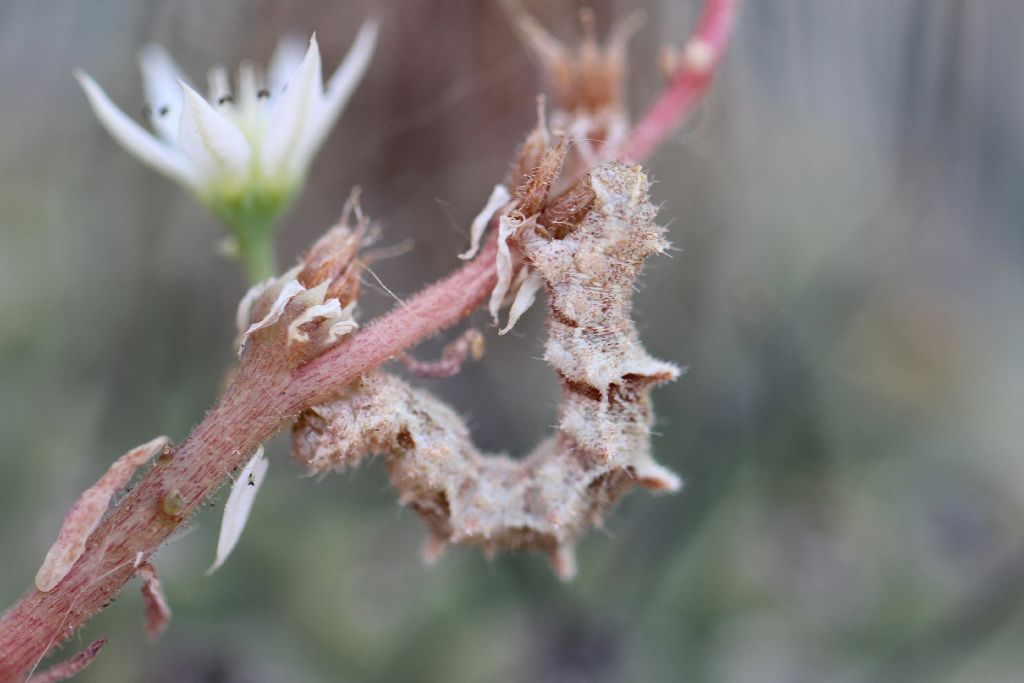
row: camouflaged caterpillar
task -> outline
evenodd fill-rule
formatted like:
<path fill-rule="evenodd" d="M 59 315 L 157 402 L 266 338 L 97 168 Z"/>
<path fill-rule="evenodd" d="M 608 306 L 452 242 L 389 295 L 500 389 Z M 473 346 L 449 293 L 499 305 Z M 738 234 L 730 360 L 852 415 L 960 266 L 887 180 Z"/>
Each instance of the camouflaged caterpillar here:
<path fill-rule="evenodd" d="M 564 145 L 536 152 L 532 173 L 512 173 L 522 179 L 509 212 L 518 211 L 517 226 L 507 240 L 521 255 L 520 268 L 538 276 L 547 292 L 549 315 L 545 359 L 559 375 L 562 386 L 558 429 L 523 459 L 481 454 L 472 443 L 466 426 L 454 410 L 427 392 L 381 370 L 365 375 L 333 401 L 304 411 L 293 428 L 293 457 L 312 472 L 321 472 L 355 466 L 367 455 L 382 454 L 401 503 L 416 510 L 431 530 L 424 555 L 431 561 L 450 543 L 480 546 L 490 552 L 502 549 L 541 551 L 549 556 L 558 575 L 567 580 L 575 574 L 573 543 L 631 487 L 638 485 L 657 491 L 678 491 L 680 478 L 653 460 L 649 443 L 653 416 L 649 396 L 651 387 L 677 378 L 680 369 L 646 354 L 630 317 L 633 285 L 647 256 L 666 250 L 665 231 L 654 223 L 656 208 L 648 202 L 649 181 L 639 166 L 603 163 L 556 197 L 548 196 L 560 169 Z"/>

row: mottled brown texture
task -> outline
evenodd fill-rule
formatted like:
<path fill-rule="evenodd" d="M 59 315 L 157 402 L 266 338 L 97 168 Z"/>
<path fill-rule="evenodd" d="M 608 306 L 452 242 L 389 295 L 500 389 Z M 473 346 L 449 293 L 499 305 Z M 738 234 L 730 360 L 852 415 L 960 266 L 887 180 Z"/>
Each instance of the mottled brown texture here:
<path fill-rule="evenodd" d="M 534 550 L 546 553 L 563 579 L 575 574 L 572 543 L 601 518 L 626 490 L 637 484 L 659 491 L 679 488 L 678 477 L 655 463 L 650 452 L 651 411 L 648 392 L 653 385 L 676 378 L 679 369 L 645 354 L 630 318 L 632 289 L 646 256 L 666 248 L 662 229 L 654 223 L 655 209 L 647 200 L 648 181 L 639 168 L 608 164 L 593 170 L 590 183 L 594 193 L 594 206 L 564 240 L 556 240 L 525 229 L 518 239 L 523 252 L 544 279 L 553 312 L 545 357 L 564 382 L 558 430 L 522 460 L 480 453 L 470 441 L 468 430 L 459 416 L 439 399 L 393 376 L 378 372 L 363 377 L 333 402 L 311 408 L 300 416 L 293 431 L 293 454 L 305 468 L 318 472 L 358 465 L 367 455 L 382 454 L 402 504 L 414 508 L 431 528 L 424 555 L 433 559 L 446 542 L 478 546 L 489 550 Z"/>

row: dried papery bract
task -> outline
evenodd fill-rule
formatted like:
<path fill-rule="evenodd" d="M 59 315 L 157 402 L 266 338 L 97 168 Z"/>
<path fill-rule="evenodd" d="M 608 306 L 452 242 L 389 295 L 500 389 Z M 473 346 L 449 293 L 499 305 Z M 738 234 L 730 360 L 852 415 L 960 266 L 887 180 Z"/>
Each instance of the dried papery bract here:
<path fill-rule="evenodd" d="M 145 608 L 145 624 L 147 637 L 154 642 L 166 629 L 170 621 L 172 614 L 156 569 L 152 564 L 144 562 L 140 564 L 137 570 L 137 574 L 143 581 L 141 592 Z"/>
<path fill-rule="evenodd" d="M 481 332 L 474 328 L 470 328 L 465 331 L 454 341 L 445 346 L 440 359 L 436 361 L 423 361 L 417 360 L 406 353 L 402 353 L 399 358 L 406 366 L 411 375 L 420 378 L 438 379 L 451 377 L 458 373 L 462 365 L 469 357 L 476 362 L 482 358 L 485 347 L 485 340 Z"/>
<path fill-rule="evenodd" d="M 126 485 L 137 469 L 170 444 L 170 440 L 164 435 L 130 450 L 113 463 L 105 474 L 79 497 L 65 518 L 57 540 L 47 553 L 46 557 L 35 578 L 36 588 L 43 592 L 51 591 L 70 571 L 84 551 L 89 537 L 99 524 L 113 496 Z"/>
<path fill-rule="evenodd" d="M 58 664 L 38 674 L 32 676 L 24 683 L 58 683 L 74 676 L 86 668 L 107 643 L 107 639 L 100 639 L 93 642 L 87 647 L 66 661 Z"/>
<path fill-rule="evenodd" d="M 666 248 L 662 229 L 653 223 L 656 210 L 647 200 L 648 181 L 639 168 L 608 164 L 594 170 L 589 179 L 594 195 L 593 206 L 562 240 L 540 230 L 524 230 L 515 239 L 549 293 L 549 335 L 545 357 L 563 383 L 558 431 L 522 460 L 482 454 L 473 446 L 461 417 L 437 398 L 381 371 L 367 375 L 333 402 L 312 408 L 301 415 L 293 432 L 293 454 L 302 465 L 316 472 L 355 466 L 367 455 L 382 453 L 401 502 L 417 510 L 431 530 L 423 555 L 432 559 L 447 542 L 480 546 L 486 549 L 538 550 L 548 555 L 560 577 L 570 578 L 576 570 L 571 545 L 587 528 L 596 523 L 627 489 L 638 484 L 657 491 L 673 491 L 681 486 L 678 477 L 653 461 L 650 451 L 650 431 L 653 418 L 649 400 L 650 387 L 677 377 L 677 367 L 654 359 L 644 352 L 630 318 L 632 289 L 646 256 Z"/>

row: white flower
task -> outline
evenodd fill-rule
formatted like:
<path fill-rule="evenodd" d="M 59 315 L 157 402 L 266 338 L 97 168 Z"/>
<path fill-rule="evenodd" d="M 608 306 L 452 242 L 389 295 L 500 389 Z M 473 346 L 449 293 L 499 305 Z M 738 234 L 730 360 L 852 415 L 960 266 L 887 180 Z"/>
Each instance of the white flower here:
<path fill-rule="evenodd" d="M 121 145 L 153 168 L 191 189 L 233 228 L 256 217 L 272 217 L 282 210 L 300 187 L 313 158 L 366 70 L 379 31 L 375 21 L 365 22 L 345 59 L 324 86 L 319 49 L 314 34 L 304 55 L 294 40 L 281 41 L 265 74 L 251 63 L 240 66 L 233 93 L 226 70 L 218 66 L 209 72 L 209 99 L 204 98 L 192 87 L 166 51 L 156 44 L 145 47 L 140 54 L 148 114 L 155 134 L 149 132 L 121 111 L 91 77 L 82 71 L 74 72 L 102 124 Z"/>
<path fill-rule="evenodd" d="M 217 570 L 231 553 L 238 541 L 246 525 L 255 498 L 266 476 L 268 461 L 263 458 L 264 450 L 261 444 L 234 481 L 225 506 L 214 564 L 206 571 L 208 575 Z"/>

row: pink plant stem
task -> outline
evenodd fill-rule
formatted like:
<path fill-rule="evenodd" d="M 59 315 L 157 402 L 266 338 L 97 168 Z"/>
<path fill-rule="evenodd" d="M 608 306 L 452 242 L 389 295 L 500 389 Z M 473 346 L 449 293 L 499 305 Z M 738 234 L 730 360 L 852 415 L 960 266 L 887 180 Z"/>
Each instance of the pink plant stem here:
<path fill-rule="evenodd" d="M 137 558 L 147 559 L 209 495 L 216 491 L 257 446 L 289 424 L 304 409 L 327 399 L 361 375 L 426 337 L 451 325 L 476 309 L 494 286 L 496 242 L 492 239 L 475 260 L 373 323 L 347 343 L 340 344 L 284 377 L 276 377 L 264 368 L 245 365 L 215 407 L 171 456 L 152 467 L 93 533 L 83 555 L 62 582 L 49 592 L 31 591 L 0 620 L 0 683 L 15 682 L 53 646 L 106 604 L 136 572 Z M 185 505 L 173 516 L 167 515 L 162 501 L 172 492 L 178 492 Z"/>
<path fill-rule="evenodd" d="M 644 159 L 665 140 L 684 119 L 709 85 L 726 48 L 734 21 L 739 0 L 707 0 L 693 35 L 683 48 L 681 63 L 665 91 L 634 128 L 630 138 L 620 156 L 620 160 L 637 162 Z"/>
<path fill-rule="evenodd" d="M 136 573 L 139 561 L 146 561 L 231 474 L 245 462 L 256 447 L 288 425 L 304 409 L 325 401 L 352 381 L 425 338 L 452 325 L 476 309 L 494 288 L 496 243 L 493 237 L 477 258 L 372 323 L 348 342 L 338 345 L 290 373 L 277 375 L 263 368 L 244 365 L 218 403 L 180 446 L 148 471 L 132 492 L 122 500 L 91 535 L 85 551 L 68 575 L 51 592 L 30 591 L 0 619 L 0 683 L 18 682 L 52 648 L 108 603 Z M 684 67 L 635 130 L 622 158 L 641 161 L 667 136 L 706 87 L 724 48 L 737 0 L 708 0 L 694 38 L 712 47 L 712 68 L 697 73 Z M 172 494 L 181 501 L 171 516 L 163 502 Z"/>

